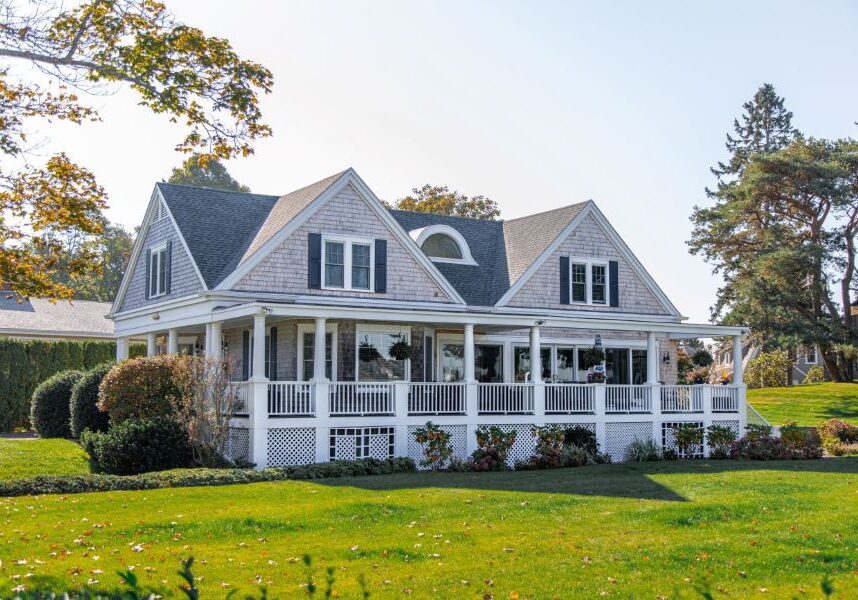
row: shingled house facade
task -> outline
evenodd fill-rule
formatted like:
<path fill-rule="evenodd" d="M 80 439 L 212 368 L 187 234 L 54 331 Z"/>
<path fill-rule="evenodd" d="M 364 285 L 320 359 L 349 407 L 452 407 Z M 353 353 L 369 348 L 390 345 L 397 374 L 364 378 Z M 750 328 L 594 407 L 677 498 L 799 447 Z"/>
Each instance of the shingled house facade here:
<path fill-rule="evenodd" d="M 118 359 L 126 358 L 128 337 L 147 335 L 150 354 L 183 350 L 228 358 L 242 405 L 232 422 L 232 452 L 262 467 L 364 457 L 421 456 L 412 431 L 430 419 L 451 433 L 456 453 L 463 458 L 476 448 L 475 429 L 483 423 L 518 431 L 512 458 L 527 458 L 533 451 L 532 425 L 548 423 L 581 425 L 594 431 L 603 449 L 617 461 L 634 438 L 650 438 L 667 447 L 675 445 L 673 431 L 681 423 L 720 423 L 741 431 L 745 425 L 745 389 L 739 371 L 730 386 L 676 386 L 676 339 L 744 334 L 745 328 L 688 324 L 592 201 L 508 221 L 487 221 L 387 209 L 352 168 L 284 196 L 268 196 L 158 183 L 154 189 L 129 265 L 111 313 L 118 341 Z M 586 365 L 587 350 L 595 345 L 605 350 L 603 364 Z"/>

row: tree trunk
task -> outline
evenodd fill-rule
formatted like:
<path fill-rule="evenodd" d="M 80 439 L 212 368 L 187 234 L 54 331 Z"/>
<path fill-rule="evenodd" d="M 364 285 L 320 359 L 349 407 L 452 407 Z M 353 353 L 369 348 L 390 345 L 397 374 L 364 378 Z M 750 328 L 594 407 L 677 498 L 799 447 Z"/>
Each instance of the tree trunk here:
<path fill-rule="evenodd" d="M 837 359 L 837 354 L 833 352 L 830 346 L 825 347 L 820 349 L 824 364 L 830 375 L 832 380 L 838 382 L 844 381 L 844 377 Z"/>

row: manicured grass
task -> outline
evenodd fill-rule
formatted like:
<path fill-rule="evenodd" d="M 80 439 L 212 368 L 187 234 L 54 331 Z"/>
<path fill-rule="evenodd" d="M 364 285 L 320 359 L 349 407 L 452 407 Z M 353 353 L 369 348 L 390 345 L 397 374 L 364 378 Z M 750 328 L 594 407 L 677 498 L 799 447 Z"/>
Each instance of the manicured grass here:
<path fill-rule="evenodd" d="M 74 442 L 61 439 L 0 439 L 0 480 L 22 479 L 44 475 L 77 475 L 90 473 L 89 456 Z"/>
<path fill-rule="evenodd" d="M 810 426 L 817 425 L 820 421 L 835 417 L 858 423 L 858 383 L 823 383 L 772 388 L 748 389 L 747 400 L 756 409 L 772 424 L 779 425 L 790 419 L 796 421 L 799 425 Z"/>
<path fill-rule="evenodd" d="M 228 590 L 256 591 L 261 583 L 272 597 L 300 597 L 307 573 L 299 558 L 306 553 L 313 556 L 316 581 L 324 590 L 325 569 L 333 566 L 337 598 L 359 597 L 357 579 L 363 573 L 374 598 L 484 598 L 558 598 L 607 596 L 620 598 L 699 597 L 698 587 L 709 585 L 715 597 L 820 598 L 819 583 L 829 573 L 840 598 L 858 597 L 858 459 L 839 459 L 761 463 L 729 461 L 666 462 L 631 465 L 603 465 L 554 471 L 474 474 L 426 473 L 305 482 L 262 483 L 236 486 L 0 499 L 0 597 L 17 585 L 83 586 L 91 579 L 98 587 L 120 588 L 116 571 L 132 565 L 142 584 L 158 587 L 164 595 L 174 592 L 180 560 L 193 554 L 204 598 L 223 597 Z"/>

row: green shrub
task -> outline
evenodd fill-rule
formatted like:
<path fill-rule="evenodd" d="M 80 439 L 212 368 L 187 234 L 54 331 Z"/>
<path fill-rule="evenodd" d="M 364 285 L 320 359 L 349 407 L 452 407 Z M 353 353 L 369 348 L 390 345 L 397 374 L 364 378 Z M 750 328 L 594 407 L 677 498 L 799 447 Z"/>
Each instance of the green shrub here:
<path fill-rule="evenodd" d="M 691 458 L 702 450 L 702 446 L 704 437 L 704 430 L 699 426 L 692 423 L 684 423 L 674 429 L 674 434 L 679 457 Z"/>
<path fill-rule="evenodd" d="M 768 435 L 746 436 L 733 443 L 731 447 L 731 456 L 738 459 L 759 460 L 814 459 L 823 457 L 823 448 L 820 437 L 813 428 L 792 428 L 788 427 L 788 435 L 786 439 L 773 437 Z M 800 436 L 798 430 L 802 430 Z"/>
<path fill-rule="evenodd" d="M 88 370 L 99 364 L 114 358 L 116 349 L 115 343 L 106 341 L 56 341 L 5 339 L 0 339 L 0 432 L 11 431 L 17 427 L 25 428 L 29 426 L 30 404 L 33 392 L 39 384 L 56 373 L 66 370 Z M 145 354 L 146 348 L 145 344 L 132 344 L 129 351 L 133 357 Z"/>
<path fill-rule="evenodd" d="M 33 393 L 31 405 L 31 426 L 40 436 L 48 438 L 70 438 L 70 400 L 73 386 L 78 382 L 83 375 L 82 371 L 68 370 L 55 374 L 39 385 Z"/>
<path fill-rule="evenodd" d="M 599 452 L 597 438 L 595 432 L 588 428 L 581 426 L 574 426 L 565 430 L 564 435 L 564 446 L 574 446 L 582 448 L 592 456 L 596 456 Z"/>
<path fill-rule="evenodd" d="M 803 384 L 810 384 L 821 383 L 825 381 L 825 376 L 824 369 L 819 365 L 809 368 L 802 381 Z"/>
<path fill-rule="evenodd" d="M 706 348 L 701 348 L 694 352 L 691 357 L 691 361 L 694 365 L 702 367 L 707 367 L 713 364 L 714 360 L 712 355 Z"/>
<path fill-rule="evenodd" d="M 439 470 L 445 468 L 453 456 L 453 449 L 450 442 L 451 434 L 429 421 L 426 425 L 415 430 L 414 433 L 415 441 L 422 446 L 424 457 L 420 465 L 433 470 Z"/>
<path fill-rule="evenodd" d="M 129 419 L 148 419 L 156 417 L 169 417 L 177 414 L 180 401 L 180 392 L 176 383 L 177 371 L 180 367 L 182 358 L 171 354 L 144 357 L 123 361 L 110 370 L 102 380 L 99 393 L 99 408 L 109 414 L 111 424 L 117 424 Z"/>
<path fill-rule="evenodd" d="M 394 458 L 389 460 L 363 459 L 352 461 L 335 461 L 303 466 L 264 469 L 259 471 L 251 469 L 212 469 L 200 468 L 153 472 L 127 476 L 104 474 L 94 474 L 74 476 L 44 476 L 26 480 L 0 481 L 0 497 L 32 495 L 80 493 L 100 491 L 120 491 L 180 487 L 214 486 L 273 481 L 345 477 L 414 472 L 416 468 L 414 461 L 408 458 Z"/>
<path fill-rule="evenodd" d="M 749 362 L 744 373 L 744 379 L 749 387 L 753 388 L 776 387 L 785 386 L 787 382 L 787 375 L 793 364 L 786 351 L 763 352 Z"/>
<path fill-rule="evenodd" d="M 182 426 L 173 419 L 165 417 L 157 417 L 152 419 L 130 419 L 113 426 L 105 433 L 85 431 L 81 438 L 81 444 L 103 472 L 120 475 L 133 474 L 192 466 L 193 457 L 190 443 L 186 432 Z"/>
<path fill-rule="evenodd" d="M 736 441 L 737 437 L 736 433 L 729 427 L 722 425 L 713 424 L 706 428 L 706 438 L 708 442 L 710 452 L 709 457 L 715 459 L 724 459 L 729 457 L 730 453 L 730 446 Z"/>
<path fill-rule="evenodd" d="M 850 445 L 858 442 L 858 427 L 853 426 L 841 419 L 834 418 L 821 422 L 817 428 L 818 433 L 821 439 L 822 446 L 827 453 L 833 456 L 840 456 L 850 453 Z"/>
<path fill-rule="evenodd" d="M 753 439 L 771 436 L 772 431 L 772 427 L 770 425 L 749 423 L 746 426 L 746 437 Z"/>
<path fill-rule="evenodd" d="M 570 445 L 563 448 L 561 459 L 561 463 L 563 467 L 575 467 L 584 466 L 593 462 L 610 462 L 610 459 L 605 460 L 601 460 L 602 457 L 592 455 L 583 448 L 578 446 Z"/>
<path fill-rule="evenodd" d="M 472 456 L 474 471 L 491 471 L 508 470 L 508 456 L 516 438 L 516 431 L 505 432 L 499 427 L 494 425 L 490 426 L 483 425 L 477 428 L 476 433 L 477 447 Z"/>
<path fill-rule="evenodd" d="M 108 414 L 97 407 L 99 387 L 104 376 L 113 367 L 114 363 L 106 362 L 85 373 L 73 387 L 70 400 L 70 427 L 72 437 L 78 438 L 86 428 L 92 431 L 107 431 L 109 424 Z"/>
<path fill-rule="evenodd" d="M 627 462 L 650 462 L 662 460 L 662 449 L 652 438 L 642 439 L 636 438 L 633 442 L 628 445 L 624 453 L 624 460 Z"/>

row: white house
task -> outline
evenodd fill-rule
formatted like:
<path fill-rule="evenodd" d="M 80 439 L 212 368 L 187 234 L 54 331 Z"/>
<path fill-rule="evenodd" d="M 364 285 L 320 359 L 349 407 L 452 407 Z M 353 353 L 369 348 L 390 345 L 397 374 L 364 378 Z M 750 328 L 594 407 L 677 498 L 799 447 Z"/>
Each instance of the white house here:
<path fill-rule="evenodd" d="M 676 386 L 675 340 L 688 337 L 741 336 L 745 328 L 688 324 L 592 201 L 506 221 L 487 221 L 387 209 L 353 169 L 349 169 L 281 197 L 162 184 L 155 187 L 124 279 L 112 309 L 120 359 L 126 357 L 128 336 L 148 335 L 150 353 L 157 352 L 156 335 L 167 334 L 167 351 L 178 352 L 180 337 L 196 336 L 207 354 L 226 353 L 235 366 L 235 380 L 245 407 L 233 420 L 233 452 L 263 466 L 366 457 L 420 456 L 411 432 L 430 419 L 451 432 L 457 454 L 464 457 L 475 448 L 474 428 L 485 423 L 519 431 L 512 455 L 524 459 L 533 452 L 532 424 L 580 424 L 595 431 L 602 448 L 618 460 L 634 438 L 652 438 L 670 447 L 678 423 L 722 423 L 741 431 L 745 422 L 745 390 L 739 372 L 730 386 Z M 581 354 L 599 341 L 606 352 L 604 384 L 588 383 Z M 391 345 L 405 339 L 406 359 L 391 354 Z"/>

